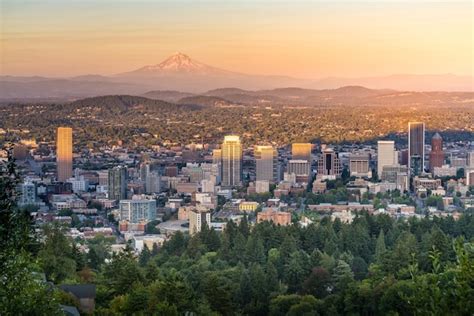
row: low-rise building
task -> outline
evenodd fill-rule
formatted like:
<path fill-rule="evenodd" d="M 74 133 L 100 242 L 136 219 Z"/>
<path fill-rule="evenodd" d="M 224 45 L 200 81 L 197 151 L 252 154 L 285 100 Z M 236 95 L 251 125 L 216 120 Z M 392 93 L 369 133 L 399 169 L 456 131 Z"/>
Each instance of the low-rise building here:
<path fill-rule="evenodd" d="M 257 223 L 259 223 L 265 221 L 270 221 L 277 225 L 286 226 L 291 224 L 291 213 L 287 212 L 282 212 L 272 208 L 265 209 L 267 210 L 262 211 L 257 214 Z"/>

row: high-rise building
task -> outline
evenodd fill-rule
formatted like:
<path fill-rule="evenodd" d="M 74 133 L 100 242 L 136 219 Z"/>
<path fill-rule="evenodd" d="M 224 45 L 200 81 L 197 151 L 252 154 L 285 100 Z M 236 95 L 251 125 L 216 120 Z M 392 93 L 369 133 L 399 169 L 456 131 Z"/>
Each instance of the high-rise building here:
<path fill-rule="evenodd" d="M 256 180 L 267 180 L 270 182 L 275 182 L 277 179 L 277 171 L 278 157 L 277 150 L 271 146 L 255 146 L 254 151 L 254 155 L 256 162 Z"/>
<path fill-rule="evenodd" d="M 224 141 L 222 145 L 222 186 L 227 187 L 237 186 L 241 185 L 242 177 L 242 146 L 240 141 L 240 137 L 235 135 L 229 135 L 224 137 Z"/>
<path fill-rule="evenodd" d="M 408 164 L 410 172 L 412 176 L 420 174 L 424 171 L 425 149 L 425 123 L 421 122 L 408 122 Z"/>
<path fill-rule="evenodd" d="M 467 167 L 472 168 L 474 168 L 474 151 L 471 151 L 467 153 L 467 160 L 466 158 Z"/>
<path fill-rule="evenodd" d="M 311 154 L 312 144 L 310 143 L 293 143 L 292 146 L 292 159 L 295 160 L 307 160 L 311 165 L 312 157 L 311 159 Z"/>
<path fill-rule="evenodd" d="M 369 167 L 370 159 L 370 155 L 368 154 L 351 154 L 349 157 L 349 166 L 350 174 L 351 176 L 364 177 L 371 177 L 371 172 Z"/>
<path fill-rule="evenodd" d="M 156 200 L 152 199 L 152 200 L 143 199 L 137 200 L 121 200 L 119 204 L 120 218 L 122 220 L 126 220 L 131 223 L 135 223 L 152 221 L 156 219 Z"/>
<path fill-rule="evenodd" d="M 386 141 L 382 140 L 377 142 L 377 173 L 379 178 L 381 177 L 384 165 L 385 166 L 397 165 L 397 160 L 395 160 L 395 153 L 396 155 L 394 141 Z"/>
<path fill-rule="evenodd" d="M 435 167 L 442 167 L 444 162 L 443 140 L 439 133 L 435 133 L 431 140 L 431 148 L 429 165 L 430 167 L 430 171 L 433 172 Z"/>
<path fill-rule="evenodd" d="M 151 173 L 150 171 L 146 177 L 145 184 L 145 190 L 147 194 L 156 193 L 160 193 L 161 191 L 161 178 L 158 172 L 156 171 L 152 171 Z"/>
<path fill-rule="evenodd" d="M 118 166 L 109 170 L 108 181 L 108 198 L 112 200 L 121 200 L 126 199 L 127 195 L 127 171 L 126 167 L 122 166 Z"/>
<path fill-rule="evenodd" d="M 72 142 L 72 128 L 66 127 L 59 127 L 57 130 L 57 155 L 56 153 L 57 161 L 57 180 L 60 182 L 64 182 L 68 179 L 72 177 L 73 171 L 73 165 Z"/>
<path fill-rule="evenodd" d="M 340 160 L 337 153 L 333 149 L 329 148 L 325 148 L 322 153 L 318 160 L 318 178 L 323 179 L 335 179 L 341 176 L 341 167 Z"/>
<path fill-rule="evenodd" d="M 189 229 L 190 235 L 193 235 L 201 231 L 203 226 L 206 225 L 209 227 L 211 226 L 211 215 L 210 211 L 204 211 L 196 209 L 190 211 L 188 215 L 189 219 Z"/>
<path fill-rule="evenodd" d="M 217 169 L 218 171 L 217 175 L 216 184 L 219 184 L 221 182 L 222 176 L 222 149 L 214 149 L 212 152 L 212 163 L 216 165 L 217 165 Z"/>
<path fill-rule="evenodd" d="M 21 194 L 17 203 L 21 206 L 29 205 L 33 205 L 36 204 L 36 187 L 34 183 L 27 181 L 19 186 L 19 187 Z"/>

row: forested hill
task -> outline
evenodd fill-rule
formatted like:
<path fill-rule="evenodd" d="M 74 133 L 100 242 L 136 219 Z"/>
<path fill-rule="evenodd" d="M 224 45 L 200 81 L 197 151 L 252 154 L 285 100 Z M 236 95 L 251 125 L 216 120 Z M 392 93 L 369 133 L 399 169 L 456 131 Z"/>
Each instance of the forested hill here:
<path fill-rule="evenodd" d="M 66 105 L 67 108 L 79 109 L 86 108 L 99 108 L 111 111 L 115 113 L 138 109 L 155 111 L 159 110 L 160 111 L 170 112 L 182 110 L 196 110 L 202 108 L 197 105 L 188 105 L 171 103 L 159 100 L 148 99 L 148 98 L 138 96 L 122 95 L 109 95 L 107 96 L 102 96 L 83 99 L 75 101 Z"/>

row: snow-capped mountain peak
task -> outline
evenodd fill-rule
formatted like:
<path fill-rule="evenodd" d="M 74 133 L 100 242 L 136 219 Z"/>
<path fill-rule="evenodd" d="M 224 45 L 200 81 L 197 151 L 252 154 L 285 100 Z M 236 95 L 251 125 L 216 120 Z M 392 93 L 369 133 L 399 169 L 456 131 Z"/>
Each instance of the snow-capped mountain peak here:
<path fill-rule="evenodd" d="M 192 59 L 188 55 L 178 52 L 177 52 L 158 64 L 145 66 L 135 71 L 136 72 L 153 74 L 154 73 L 178 73 L 176 74 L 183 73 L 206 74 L 214 73 L 222 71 L 221 70 L 204 64 Z"/>

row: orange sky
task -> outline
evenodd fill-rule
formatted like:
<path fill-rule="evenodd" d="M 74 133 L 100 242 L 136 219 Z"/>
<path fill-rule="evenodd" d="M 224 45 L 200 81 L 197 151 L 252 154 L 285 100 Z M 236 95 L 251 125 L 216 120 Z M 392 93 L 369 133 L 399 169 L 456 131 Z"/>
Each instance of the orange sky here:
<path fill-rule="evenodd" d="M 250 1 L 178 1 L 47 0 L 43 1 L 3 0 L 1 10 L 1 73 L 15 75 L 67 76 L 90 73 L 111 74 L 132 70 L 145 65 L 158 63 L 174 52 L 180 51 L 203 63 L 230 70 L 248 73 L 289 75 L 298 77 L 315 78 L 330 76 L 366 76 L 396 74 L 433 74 L 450 73 L 464 75 L 473 75 L 473 6 L 471 2 L 381 1 L 347 2 L 313 1 L 300 2 Z"/>

